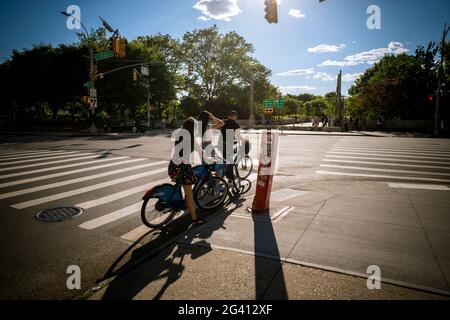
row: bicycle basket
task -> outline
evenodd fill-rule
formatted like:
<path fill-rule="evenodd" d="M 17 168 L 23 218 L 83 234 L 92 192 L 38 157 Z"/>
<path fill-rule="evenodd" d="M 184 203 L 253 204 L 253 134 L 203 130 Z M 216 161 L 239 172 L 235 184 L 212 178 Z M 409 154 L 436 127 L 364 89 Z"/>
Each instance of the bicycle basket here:
<path fill-rule="evenodd" d="M 215 173 L 216 171 L 216 176 L 223 177 L 225 171 L 226 165 L 224 164 L 215 164 L 214 169 Z"/>
<path fill-rule="evenodd" d="M 159 199 L 161 201 L 166 202 L 170 202 L 179 200 L 183 200 L 182 195 L 180 191 L 176 186 L 169 184 L 164 184 L 154 188 L 154 190 L 152 196 Z"/>
<path fill-rule="evenodd" d="M 206 172 L 207 169 L 203 166 L 202 165 L 198 165 L 198 166 L 193 167 L 193 171 L 196 177 L 199 178 L 203 176 Z"/>

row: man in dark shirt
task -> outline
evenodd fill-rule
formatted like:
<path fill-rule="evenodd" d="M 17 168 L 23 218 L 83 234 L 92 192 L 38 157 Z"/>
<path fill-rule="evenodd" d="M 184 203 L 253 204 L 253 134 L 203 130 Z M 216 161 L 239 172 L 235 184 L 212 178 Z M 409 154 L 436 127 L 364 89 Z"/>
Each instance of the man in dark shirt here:
<path fill-rule="evenodd" d="M 234 156 L 233 151 L 234 141 L 236 138 L 241 141 L 245 141 L 245 140 L 240 133 L 240 126 L 237 120 L 238 115 L 236 111 L 232 110 L 229 114 L 228 119 L 224 121 L 224 125 L 221 128 L 222 150 L 225 161 L 231 165 L 227 170 L 227 176 L 229 179 L 232 172 L 231 168 L 234 161 Z"/>

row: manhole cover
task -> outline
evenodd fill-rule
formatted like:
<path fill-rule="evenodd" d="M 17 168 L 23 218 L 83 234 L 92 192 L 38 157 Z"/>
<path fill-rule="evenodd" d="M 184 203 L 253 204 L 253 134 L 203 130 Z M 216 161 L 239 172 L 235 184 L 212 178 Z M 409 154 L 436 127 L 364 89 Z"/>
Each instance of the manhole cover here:
<path fill-rule="evenodd" d="M 46 209 L 41 211 L 40 211 L 36 214 L 36 218 L 40 220 L 47 221 L 62 221 L 70 219 L 77 216 L 81 215 L 83 211 L 81 208 L 75 207 L 59 207 L 57 208 Z"/>

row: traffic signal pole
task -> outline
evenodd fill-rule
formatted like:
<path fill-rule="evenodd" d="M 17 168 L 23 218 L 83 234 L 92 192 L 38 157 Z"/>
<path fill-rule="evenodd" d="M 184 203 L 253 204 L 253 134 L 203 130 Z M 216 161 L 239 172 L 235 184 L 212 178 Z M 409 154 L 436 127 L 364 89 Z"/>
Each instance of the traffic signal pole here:
<path fill-rule="evenodd" d="M 449 31 L 450 31 L 450 27 L 448 28 L 447 29 L 447 24 L 445 24 L 441 44 L 440 50 L 441 52 L 441 59 L 439 64 L 437 78 L 438 76 L 438 86 L 436 92 L 436 102 L 435 117 L 435 121 L 433 133 L 435 136 L 439 135 L 439 131 L 440 125 L 439 126 L 440 118 L 440 106 L 441 94 L 442 82 L 442 78 L 444 71 L 444 62 L 446 46 L 446 37 Z"/>
<path fill-rule="evenodd" d="M 252 128 L 254 127 L 255 123 L 255 115 L 254 96 L 254 76 L 252 73 L 250 81 L 250 112 L 249 127 Z"/>

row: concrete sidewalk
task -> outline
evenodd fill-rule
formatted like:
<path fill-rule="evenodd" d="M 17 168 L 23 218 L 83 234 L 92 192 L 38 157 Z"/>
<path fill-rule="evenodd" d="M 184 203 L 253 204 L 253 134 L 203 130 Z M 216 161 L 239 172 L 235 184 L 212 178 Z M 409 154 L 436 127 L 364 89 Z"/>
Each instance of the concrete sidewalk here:
<path fill-rule="evenodd" d="M 382 182 L 361 182 L 310 182 L 276 190 L 272 193 L 271 212 L 265 215 L 250 215 L 246 209 L 251 203 L 251 199 L 233 204 L 210 218 L 205 226 L 194 228 L 170 247 L 132 271 L 116 278 L 105 288 L 91 298 L 184 299 L 259 299 L 263 298 L 294 299 L 423 299 L 449 297 L 450 263 L 450 191 L 395 189 Z M 373 265 L 381 268 L 382 290 L 368 290 L 366 286 L 367 268 Z"/>

